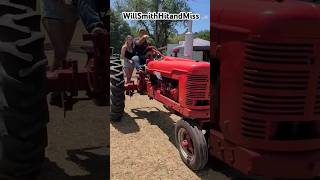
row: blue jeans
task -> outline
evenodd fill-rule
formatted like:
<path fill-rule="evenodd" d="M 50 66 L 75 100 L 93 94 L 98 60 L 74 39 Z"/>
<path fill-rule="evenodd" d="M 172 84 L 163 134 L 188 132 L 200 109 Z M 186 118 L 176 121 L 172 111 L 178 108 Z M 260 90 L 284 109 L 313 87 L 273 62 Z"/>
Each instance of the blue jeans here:
<path fill-rule="evenodd" d="M 73 0 L 73 5 L 65 5 L 61 2 L 57 0 L 42 0 L 42 6 L 41 6 L 43 17 L 56 19 L 60 21 L 67 22 L 74 22 L 78 20 L 79 14 L 80 16 L 82 21 L 87 31 L 90 32 L 96 27 L 99 26 L 103 27 L 103 24 L 99 16 L 97 6 L 97 1 L 99 0 Z"/>
<path fill-rule="evenodd" d="M 65 23 L 73 23 L 77 21 L 78 21 L 79 17 L 78 12 L 75 6 L 73 5 L 64 5 L 62 1 L 54 0 L 42 0 L 41 3 L 41 12 L 43 17 L 46 18 L 55 19 Z"/>
<path fill-rule="evenodd" d="M 140 60 L 139 56 L 135 55 L 137 56 L 133 56 L 132 59 L 134 62 L 135 67 L 137 71 L 141 69 Z"/>
<path fill-rule="evenodd" d="M 88 32 L 90 32 L 96 27 L 103 27 L 103 24 L 98 13 L 98 0 L 73 0 L 74 5 L 77 7 L 78 12 L 85 27 Z"/>

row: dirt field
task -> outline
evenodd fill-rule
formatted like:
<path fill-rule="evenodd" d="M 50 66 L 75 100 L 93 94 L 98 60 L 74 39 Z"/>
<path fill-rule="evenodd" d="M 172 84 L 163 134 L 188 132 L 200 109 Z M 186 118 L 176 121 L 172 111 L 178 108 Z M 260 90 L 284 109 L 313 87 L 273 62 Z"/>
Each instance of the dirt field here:
<path fill-rule="evenodd" d="M 222 180 L 231 179 L 238 179 L 241 175 L 222 165 L 215 162 L 210 162 L 208 166 L 202 171 L 195 173 L 187 168 L 181 160 L 178 152 L 174 144 L 174 124 L 179 118 L 178 116 L 169 114 L 167 110 L 163 108 L 161 104 L 154 100 L 150 100 L 145 96 L 135 95 L 132 97 L 126 96 L 126 106 L 125 110 L 126 114 L 121 122 L 111 122 L 110 131 L 111 142 L 110 146 L 111 162 L 111 179 L 115 180 L 136 179 L 144 179 L 148 180 L 155 179 L 162 179 L 166 180 L 175 179 L 189 179 L 187 180 L 206 179 Z"/>
<path fill-rule="evenodd" d="M 47 158 L 45 163 L 41 180 L 88 180 L 105 179 L 109 173 L 109 111 L 109 107 L 98 107 L 90 100 L 77 102 L 73 107 L 73 111 L 68 111 L 65 118 L 64 118 L 62 109 L 53 106 L 49 106 L 50 120 L 48 127 L 48 135 L 49 143 L 46 150 Z M 69 54 L 69 58 L 82 60 L 80 66 L 85 62 L 86 55 L 82 53 L 71 53 Z M 52 51 L 46 51 L 50 62 L 52 58 Z M 86 97 L 82 91 L 79 97 Z"/>
<path fill-rule="evenodd" d="M 48 125 L 49 144 L 47 148 L 47 158 L 45 163 L 41 180 L 91 180 L 106 179 L 109 172 L 109 145 L 108 115 L 109 109 L 105 107 L 97 107 L 90 101 L 83 101 L 76 104 L 73 111 L 67 113 L 67 117 L 64 119 L 62 110 L 56 107 L 49 106 L 50 114 L 50 122 Z"/>
<path fill-rule="evenodd" d="M 65 118 L 64 118 L 62 109 L 53 106 L 49 106 L 50 120 L 48 127 L 48 135 L 49 143 L 46 152 L 46 159 L 40 180 L 105 180 L 109 174 L 109 107 L 98 107 L 90 100 L 77 102 L 74 106 L 73 111 L 68 111 Z M 80 50 L 79 46 L 91 44 L 82 41 L 82 33 L 85 31 L 81 23 L 79 22 L 73 39 L 68 58 L 79 60 L 79 68 L 82 68 L 86 62 L 86 54 Z M 47 50 L 46 54 L 50 65 L 53 60 L 53 50 Z M 80 97 L 85 97 L 84 92 L 80 92 Z M 50 47 L 48 37 L 45 42 Z"/>

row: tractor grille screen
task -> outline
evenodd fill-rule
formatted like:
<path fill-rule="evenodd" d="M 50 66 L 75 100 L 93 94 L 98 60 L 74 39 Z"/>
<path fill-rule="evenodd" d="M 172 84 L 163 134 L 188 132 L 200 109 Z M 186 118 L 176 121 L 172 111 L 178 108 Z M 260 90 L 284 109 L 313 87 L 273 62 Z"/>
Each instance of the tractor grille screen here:
<path fill-rule="evenodd" d="M 285 65 L 308 65 L 312 59 L 311 58 L 313 45 L 300 45 L 278 44 L 266 43 L 248 42 L 245 53 L 245 58 L 248 64 L 257 64 L 258 66 L 252 67 L 245 67 L 244 75 L 245 85 L 251 87 L 255 88 L 280 89 L 287 89 L 306 90 L 308 87 L 308 78 L 309 70 L 285 70 L 287 69 L 279 70 L 273 69 L 272 66 Z M 259 65 L 264 65 L 262 64 L 266 65 L 262 68 L 258 68 Z"/>
<path fill-rule="evenodd" d="M 273 95 L 275 96 L 267 95 L 261 95 L 250 93 L 245 93 L 243 96 L 243 111 L 250 113 L 254 113 L 270 115 L 303 115 L 304 113 L 305 100 L 305 96 L 279 96 Z"/>
<path fill-rule="evenodd" d="M 242 128 L 241 126 L 242 131 L 242 135 L 245 136 L 255 138 L 259 138 L 264 139 L 266 135 L 266 125 L 267 127 L 266 121 L 254 119 L 252 119 L 244 117 L 242 121 Z"/>
<path fill-rule="evenodd" d="M 309 64 L 311 59 L 309 58 L 312 54 L 313 50 L 313 45 L 311 44 L 293 44 L 277 43 L 273 43 L 257 42 L 249 41 L 251 42 L 247 42 L 246 57 L 247 60 L 252 62 L 272 64 Z"/>
<path fill-rule="evenodd" d="M 188 77 L 186 87 L 187 92 L 186 93 L 186 105 L 190 105 L 191 106 L 195 104 L 196 102 L 196 100 L 208 100 L 207 94 L 207 90 L 209 81 L 207 76 L 205 75 L 188 75 Z"/>
<path fill-rule="evenodd" d="M 255 88 L 274 89 L 284 89 L 291 90 L 289 89 L 302 90 L 306 90 L 308 87 L 308 77 L 309 71 L 299 71 L 281 70 L 263 69 L 259 68 L 255 68 L 245 67 L 244 72 L 244 78 L 245 82 L 244 82 L 246 86 Z"/>
<path fill-rule="evenodd" d="M 308 93 L 310 74 L 310 66 L 314 61 L 313 57 L 314 46 L 310 44 L 270 43 L 271 42 L 251 41 L 247 41 L 244 54 L 245 58 L 243 77 L 242 111 L 243 112 L 242 123 L 242 135 L 253 138 L 267 138 L 268 131 L 267 126 L 268 123 L 264 117 L 274 117 L 287 119 L 291 117 L 303 117 L 305 112 L 306 101 Z M 320 94 L 319 92 L 315 111 L 320 114 Z"/>

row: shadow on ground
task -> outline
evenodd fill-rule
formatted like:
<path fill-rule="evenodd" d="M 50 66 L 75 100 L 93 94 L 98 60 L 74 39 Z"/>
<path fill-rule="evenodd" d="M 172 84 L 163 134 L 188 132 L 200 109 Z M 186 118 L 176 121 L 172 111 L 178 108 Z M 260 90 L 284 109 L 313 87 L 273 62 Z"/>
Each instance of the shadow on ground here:
<path fill-rule="evenodd" d="M 138 132 L 140 129 L 138 125 L 135 120 L 135 118 L 133 118 L 126 113 L 124 113 L 122 118 L 121 121 L 111 121 L 112 126 L 119 131 L 124 134 L 128 134 Z"/>
<path fill-rule="evenodd" d="M 40 177 L 41 180 L 89 180 L 110 179 L 109 155 L 100 155 L 89 151 L 99 148 L 87 148 L 89 149 L 67 150 L 68 157 L 66 159 L 76 164 L 82 169 L 90 173 L 88 175 L 78 176 L 71 176 L 66 173 L 64 169 L 60 168 L 56 163 L 46 159 L 43 166 L 43 171 Z"/>
<path fill-rule="evenodd" d="M 162 111 L 159 109 L 155 107 L 146 107 L 142 108 L 135 108 L 130 111 L 138 117 L 131 117 L 131 119 L 126 119 L 128 118 L 128 114 L 126 115 L 125 120 L 131 122 L 135 122 L 135 119 L 146 119 L 150 124 L 158 126 L 168 137 L 170 141 L 174 146 L 175 144 L 175 133 L 174 135 L 175 121 L 170 117 L 170 113 Z M 202 170 L 196 173 L 200 178 L 205 180 L 208 179 L 212 179 L 209 174 L 210 171 L 215 171 L 223 174 L 229 178 L 233 180 L 255 180 L 258 178 L 250 177 L 246 176 L 235 170 L 218 160 L 211 158 L 209 161 L 208 165 Z M 124 126 L 127 124 L 123 124 Z"/>
<path fill-rule="evenodd" d="M 174 130 L 175 125 L 175 121 L 170 117 L 170 113 L 166 112 L 163 111 L 155 107 L 146 107 L 142 108 L 136 108 L 131 110 L 131 112 L 135 114 L 138 117 L 134 119 L 146 119 L 151 125 L 155 125 L 159 127 L 169 138 L 170 142 L 175 145 Z"/>

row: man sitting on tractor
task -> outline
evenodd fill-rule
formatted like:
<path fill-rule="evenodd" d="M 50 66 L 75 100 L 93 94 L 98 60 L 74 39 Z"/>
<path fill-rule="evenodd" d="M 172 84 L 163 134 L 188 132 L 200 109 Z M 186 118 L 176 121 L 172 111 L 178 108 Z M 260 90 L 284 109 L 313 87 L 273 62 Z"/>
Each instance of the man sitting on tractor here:
<path fill-rule="evenodd" d="M 134 41 L 135 47 L 134 45 L 134 50 L 136 53 L 136 55 L 131 59 L 133 60 L 135 64 L 135 69 L 136 67 L 137 71 L 141 70 L 142 67 L 140 67 L 146 63 L 146 58 L 147 50 L 149 45 L 148 41 L 149 35 L 147 35 L 147 31 L 144 29 L 140 29 L 139 32 L 139 36 L 137 39 L 136 37 Z"/>

